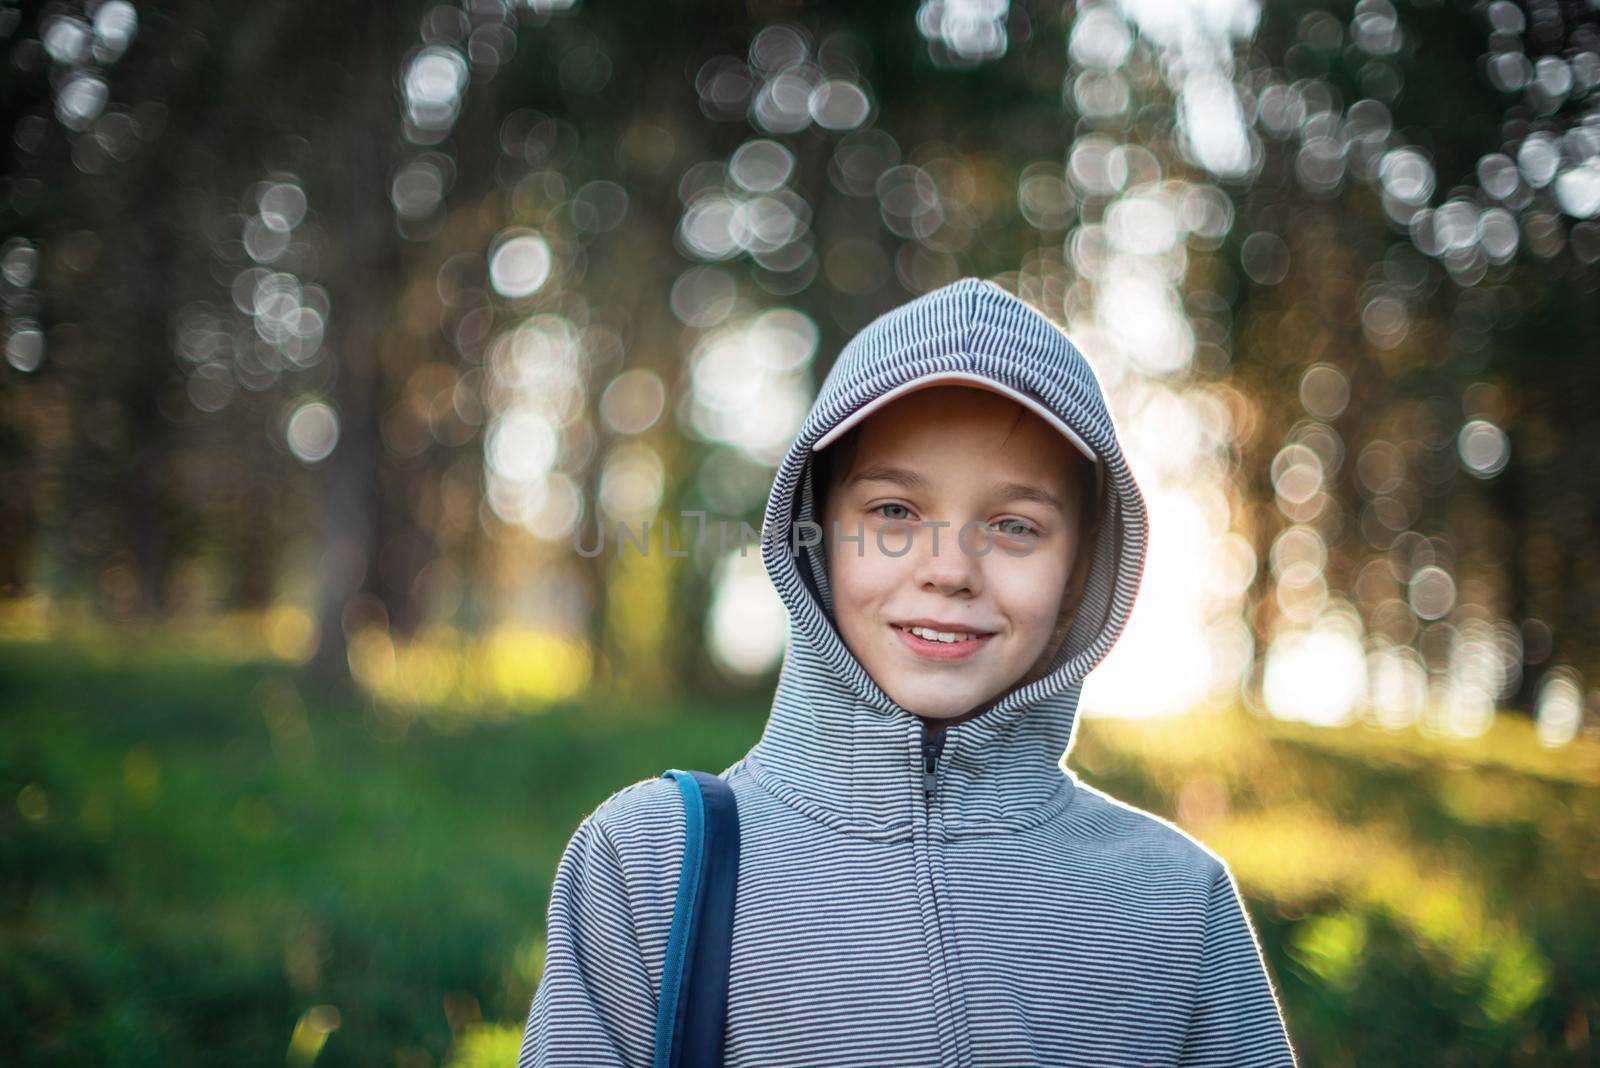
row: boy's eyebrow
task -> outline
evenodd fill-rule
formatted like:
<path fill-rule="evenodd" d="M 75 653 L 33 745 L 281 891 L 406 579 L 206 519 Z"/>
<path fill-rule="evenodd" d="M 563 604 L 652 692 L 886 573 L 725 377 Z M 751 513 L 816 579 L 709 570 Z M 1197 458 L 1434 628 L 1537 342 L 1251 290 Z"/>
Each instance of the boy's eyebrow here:
<path fill-rule="evenodd" d="M 911 469 L 883 463 L 871 465 L 851 475 L 846 481 L 845 485 L 850 486 L 867 481 L 884 481 L 898 484 L 911 489 L 928 489 L 927 480 L 919 473 Z"/>
<path fill-rule="evenodd" d="M 1063 502 L 1053 494 L 1042 488 L 1027 483 L 1007 482 L 994 486 L 994 491 L 999 498 L 1005 500 L 1027 500 L 1052 508 L 1065 515 L 1067 510 Z"/>
<path fill-rule="evenodd" d="M 881 463 L 869 466 L 851 475 L 844 484 L 851 485 L 871 481 L 880 481 L 893 483 L 915 490 L 928 490 L 928 481 L 919 473 L 911 469 L 890 464 Z M 1003 482 L 992 487 L 992 493 L 999 499 L 1008 501 L 1017 500 L 1031 501 L 1056 510 L 1064 515 L 1068 512 L 1065 505 L 1058 497 L 1044 489 L 1033 484 L 1018 482 Z"/>

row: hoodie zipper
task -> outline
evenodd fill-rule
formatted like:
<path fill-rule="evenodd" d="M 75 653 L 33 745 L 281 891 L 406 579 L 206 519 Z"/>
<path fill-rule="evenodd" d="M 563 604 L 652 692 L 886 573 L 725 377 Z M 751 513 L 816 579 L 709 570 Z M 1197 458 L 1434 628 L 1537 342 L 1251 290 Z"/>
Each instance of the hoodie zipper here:
<path fill-rule="evenodd" d="M 932 731 L 925 723 L 922 728 L 922 751 L 924 788 L 925 800 L 931 805 L 936 796 L 938 784 L 938 760 L 941 755 L 946 736 L 944 730 Z"/>
<path fill-rule="evenodd" d="M 967 1061 L 956 1015 L 958 1011 L 950 988 L 939 985 L 959 982 L 954 973 L 939 903 L 939 889 L 934 871 L 934 812 L 938 797 L 940 763 L 947 736 L 944 730 L 932 730 L 924 722 L 921 735 L 921 755 L 924 801 L 921 823 L 921 845 L 924 852 L 918 866 L 929 880 L 925 886 L 925 899 L 938 957 L 934 991 L 942 1011 L 935 1011 L 936 1025 L 943 1051 L 954 1060 L 942 1060 L 941 1064 L 965 1065 Z"/>

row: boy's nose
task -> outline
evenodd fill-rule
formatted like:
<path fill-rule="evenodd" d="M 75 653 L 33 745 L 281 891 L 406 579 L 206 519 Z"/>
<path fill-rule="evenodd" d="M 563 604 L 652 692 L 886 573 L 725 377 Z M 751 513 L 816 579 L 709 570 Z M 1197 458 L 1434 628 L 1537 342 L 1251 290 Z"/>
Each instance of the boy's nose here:
<path fill-rule="evenodd" d="M 919 586 L 948 595 L 976 595 L 982 591 L 982 568 L 980 559 L 957 543 L 955 527 L 941 528 L 925 527 L 917 531 L 915 550 L 914 579 Z"/>

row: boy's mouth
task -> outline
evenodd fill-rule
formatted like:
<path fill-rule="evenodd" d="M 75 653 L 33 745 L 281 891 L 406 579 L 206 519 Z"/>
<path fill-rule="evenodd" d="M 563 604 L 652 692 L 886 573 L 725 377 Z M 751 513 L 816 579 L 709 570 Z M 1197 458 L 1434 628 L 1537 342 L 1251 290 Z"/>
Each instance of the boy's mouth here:
<path fill-rule="evenodd" d="M 970 657 L 992 637 L 994 633 L 958 628 L 951 624 L 947 630 L 944 626 L 931 626 L 920 623 L 890 624 L 901 640 L 912 653 L 925 659 L 941 661 L 958 661 Z"/>

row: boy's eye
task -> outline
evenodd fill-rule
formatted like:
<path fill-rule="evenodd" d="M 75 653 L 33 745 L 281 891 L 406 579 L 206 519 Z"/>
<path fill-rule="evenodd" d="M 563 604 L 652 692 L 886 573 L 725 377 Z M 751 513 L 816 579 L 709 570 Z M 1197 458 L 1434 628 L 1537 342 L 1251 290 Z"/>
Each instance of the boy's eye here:
<path fill-rule="evenodd" d="M 1023 520 L 1014 518 L 1008 518 L 996 521 L 993 525 L 1003 533 L 1010 537 L 1019 538 L 1034 536 L 1037 532 L 1033 525 Z"/>
<path fill-rule="evenodd" d="M 872 511 L 879 514 L 883 514 L 884 509 L 902 509 L 908 513 L 904 516 L 894 515 L 883 515 L 887 519 L 910 519 L 909 508 L 905 505 L 893 502 L 889 502 L 874 507 Z"/>

